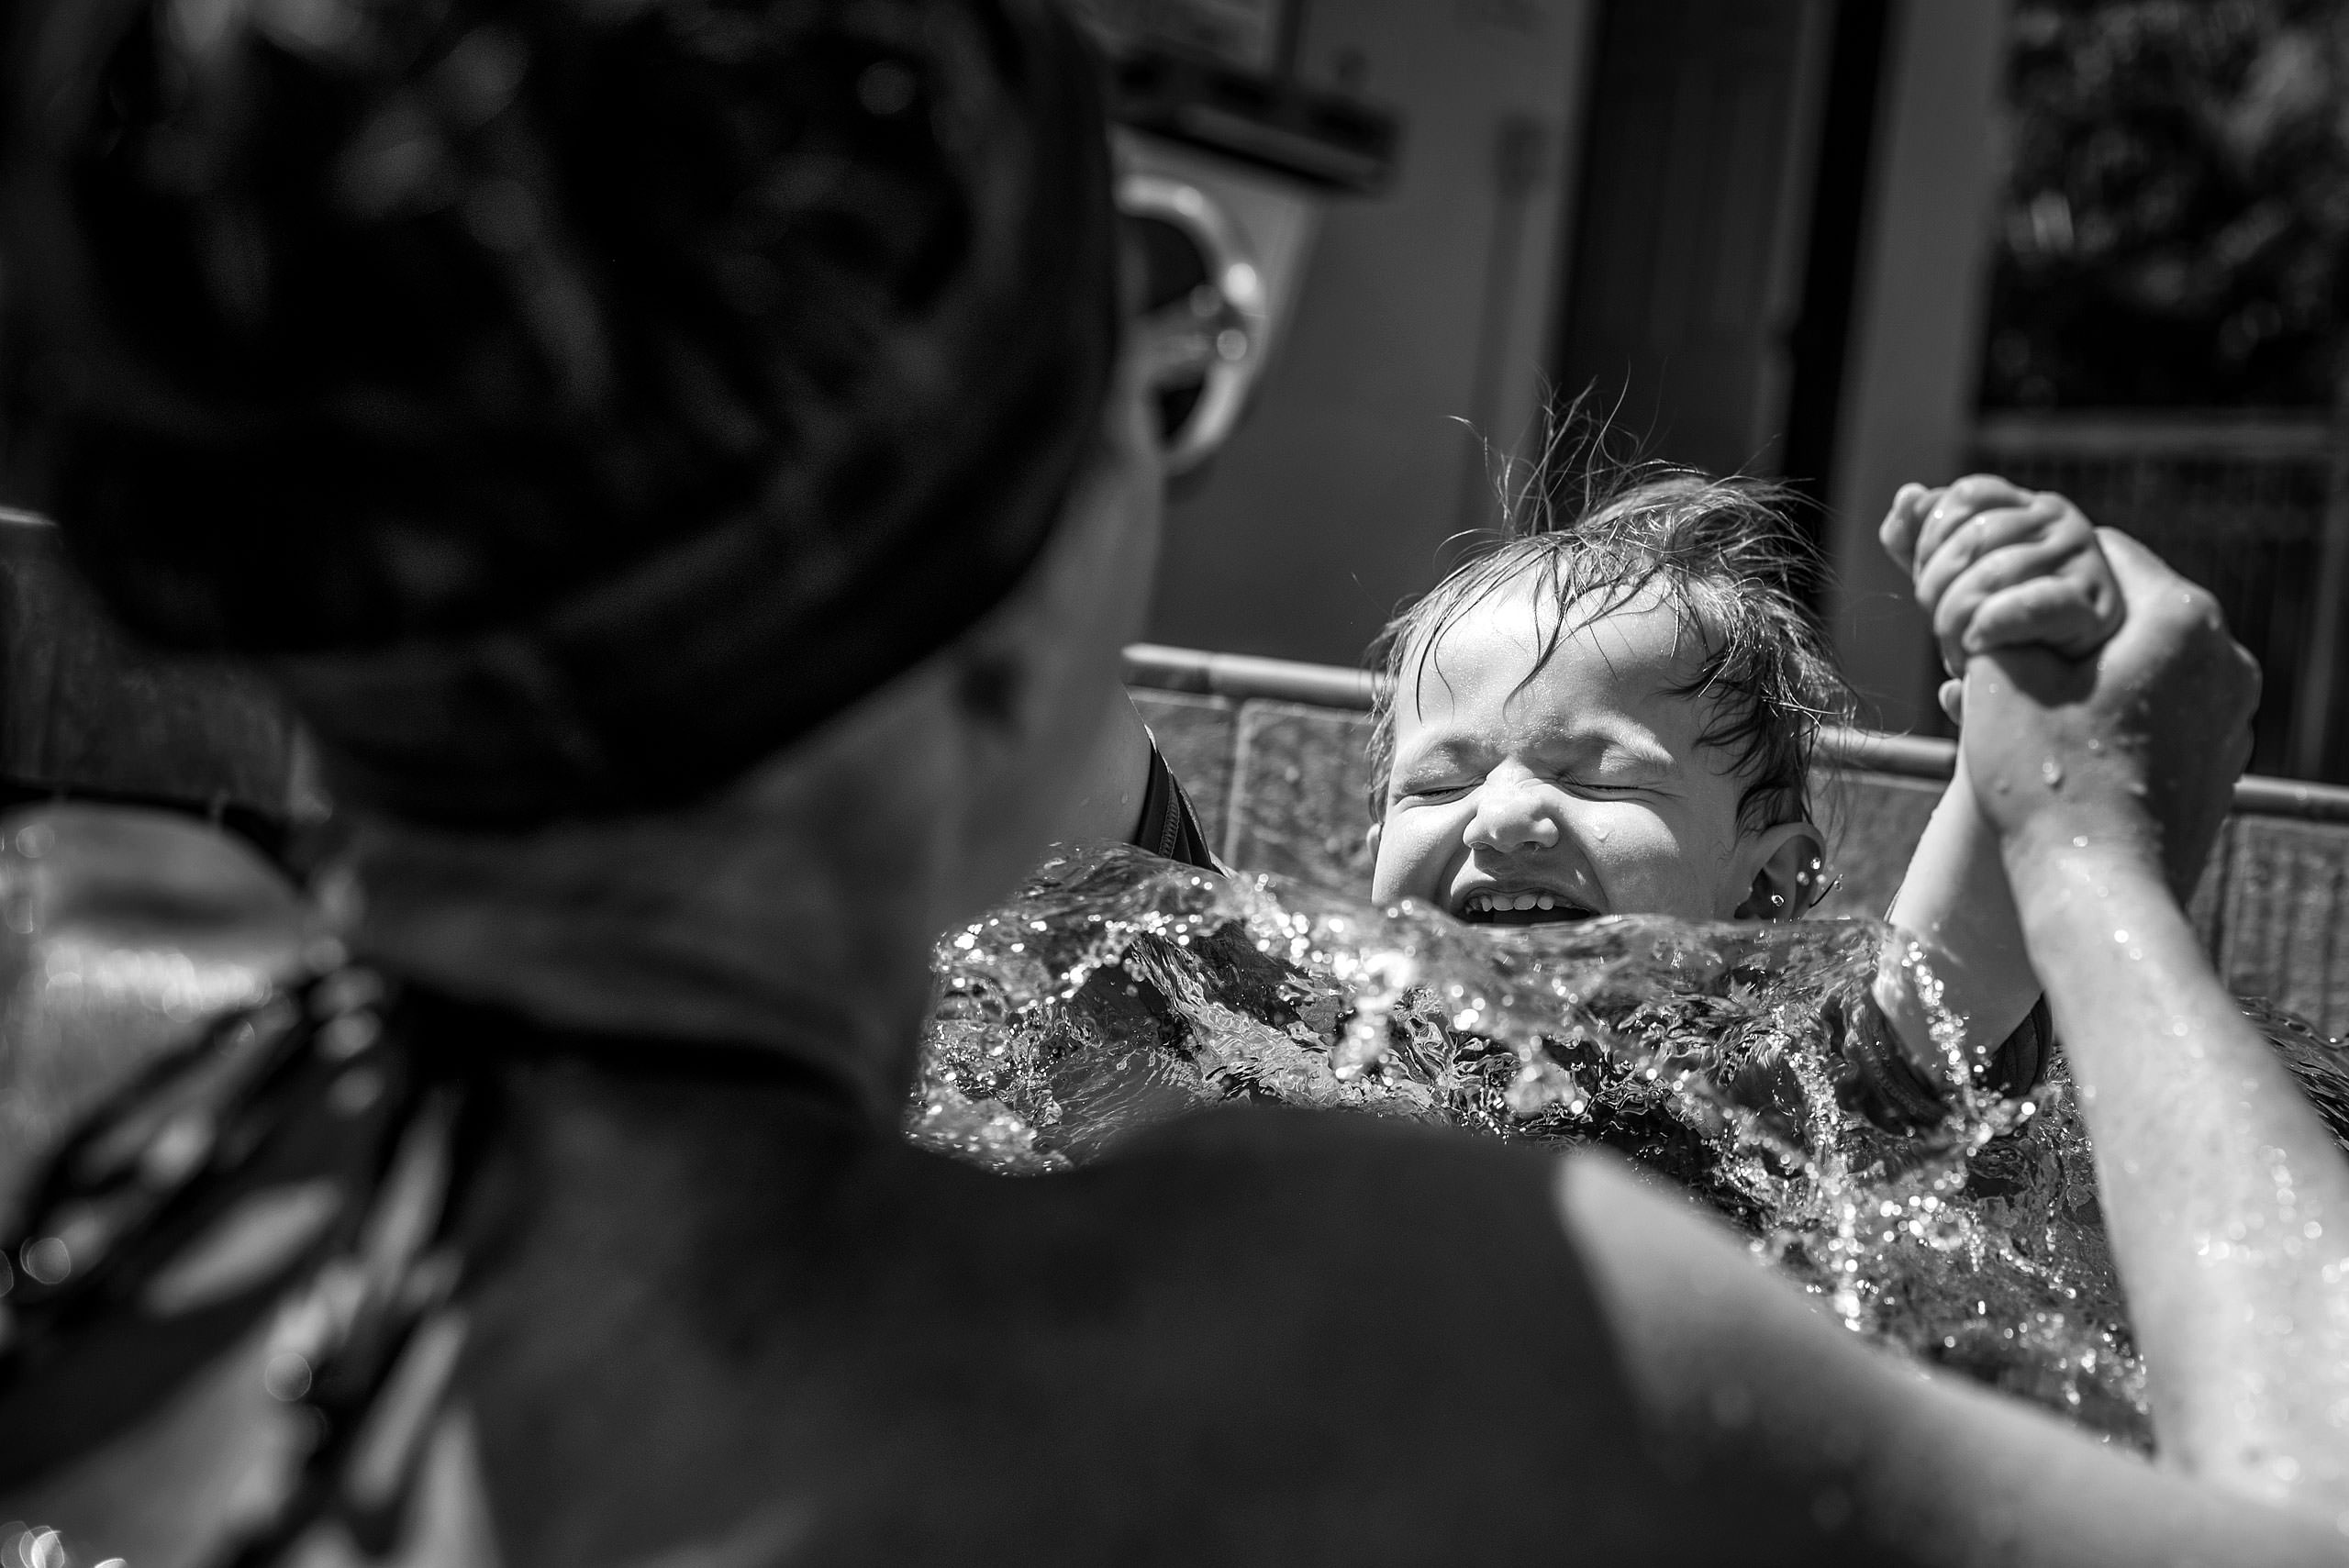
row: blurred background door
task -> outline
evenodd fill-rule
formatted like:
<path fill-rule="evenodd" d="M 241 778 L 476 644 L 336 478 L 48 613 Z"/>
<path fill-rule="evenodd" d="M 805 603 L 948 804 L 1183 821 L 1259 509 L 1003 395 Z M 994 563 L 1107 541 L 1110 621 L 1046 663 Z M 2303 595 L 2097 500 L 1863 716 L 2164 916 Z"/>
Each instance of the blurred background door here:
<path fill-rule="evenodd" d="M 1782 441 L 1802 296 L 1821 95 L 1828 72 L 1829 0 L 1647 0 L 1604 6 L 1587 111 L 1590 132 L 1555 362 L 1556 384 L 1567 393 L 1587 387 L 1630 433 L 1681 460 L 1717 473 L 1783 471 Z"/>

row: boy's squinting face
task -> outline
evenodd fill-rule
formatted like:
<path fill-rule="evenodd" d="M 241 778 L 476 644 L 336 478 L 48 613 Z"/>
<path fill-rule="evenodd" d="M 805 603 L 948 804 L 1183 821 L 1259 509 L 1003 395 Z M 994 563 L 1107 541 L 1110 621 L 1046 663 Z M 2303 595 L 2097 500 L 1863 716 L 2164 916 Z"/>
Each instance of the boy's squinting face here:
<path fill-rule="evenodd" d="M 1745 781 L 1727 771 L 1731 759 L 1697 740 L 1710 716 L 1706 699 L 1675 693 L 1695 675 L 1700 655 L 1672 608 L 1645 599 L 1568 630 L 1547 664 L 1535 671 L 1541 635 L 1555 615 L 1523 590 L 1504 590 L 1465 613 L 1444 632 L 1416 679 L 1397 693 L 1394 762 L 1373 877 L 1377 899 L 1418 898 L 1470 921 L 1520 924 L 1639 912 L 1714 920 L 1733 917 L 1755 896 L 1755 879 L 1773 851 L 1807 827 L 1741 833 L 1737 813 Z"/>

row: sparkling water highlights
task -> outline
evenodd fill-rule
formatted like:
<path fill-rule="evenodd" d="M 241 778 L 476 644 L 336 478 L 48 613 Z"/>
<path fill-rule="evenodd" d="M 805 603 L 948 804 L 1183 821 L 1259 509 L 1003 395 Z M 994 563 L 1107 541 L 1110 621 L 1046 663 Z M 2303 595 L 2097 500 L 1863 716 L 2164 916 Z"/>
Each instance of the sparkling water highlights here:
<path fill-rule="evenodd" d="M 1223 880 L 1119 847 L 1097 847 L 1050 862 L 1019 898 L 939 944 L 938 993 L 907 1125 L 918 1143 L 1007 1173 L 1048 1173 L 1098 1157 L 1122 1139 L 1205 1104 L 1252 1101 L 1408 1118 L 1520 1142 L 1608 1145 L 1683 1183 L 1753 1237 L 1753 1251 L 1821 1299 L 1853 1329 L 2046 1405 L 2118 1440 L 2150 1445 L 2142 1373 L 2100 1220 L 2089 1150 L 2062 1065 L 2020 1102 L 1964 1091 L 1941 1125 L 1912 1134 L 1881 1129 L 1845 1106 L 1841 1020 L 1865 997 L 1889 933 L 1872 920 L 1708 925 L 1640 917 L 1531 928 L 1474 928 L 1411 904 L 1388 911 L 1275 877 Z M 2246 1003 L 2339 1135 L 2349 1124 L 2349 1055 L 2287 1014 Z M 1936 1040 L 1954 1050 L 1958 1035 L 1923 953 L 1911 946 L 1901 979 Z"/>

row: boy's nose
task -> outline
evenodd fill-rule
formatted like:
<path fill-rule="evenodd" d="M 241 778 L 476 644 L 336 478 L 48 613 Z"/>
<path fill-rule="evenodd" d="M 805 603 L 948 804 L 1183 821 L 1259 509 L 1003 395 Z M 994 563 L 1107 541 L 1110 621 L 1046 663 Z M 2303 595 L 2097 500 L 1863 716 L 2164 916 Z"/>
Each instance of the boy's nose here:
<path fill-rule="evenodd" d="M 1555 847 L 1561 840 L 1561 828 L 1555 791 L 1536 779 L 1489 781 L 1478 795 L 1476 810 L 1464 836 L 1468 847 L 1503 853 Z"/>

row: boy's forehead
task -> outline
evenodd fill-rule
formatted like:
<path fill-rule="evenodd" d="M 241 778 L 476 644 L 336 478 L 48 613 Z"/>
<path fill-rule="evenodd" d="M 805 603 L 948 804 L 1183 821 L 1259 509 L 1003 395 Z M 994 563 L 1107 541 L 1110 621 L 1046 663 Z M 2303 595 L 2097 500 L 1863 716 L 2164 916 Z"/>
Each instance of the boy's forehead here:
<path fill-rule="evenodd" d="M 1564 605 L 1523 584 L 1508 584 L 1447 619 L 1408 661 L 1397 702 L 1398 711 L 1454 706 L 1462 697 L 1504 697 L 1537 674 L 1537 666 L 1591 684 L 1593 679 L 1629 696 L 1687 684 L 1702 660 L 1698 638 L 1692 637 L 1682 608 L 1653 588 L 1620 605 L 1609 605 L 1598 595 Z"/>

